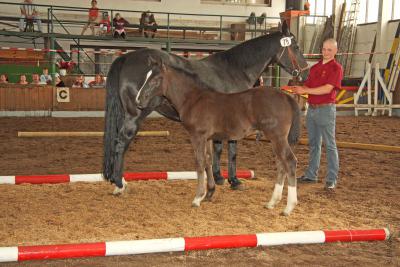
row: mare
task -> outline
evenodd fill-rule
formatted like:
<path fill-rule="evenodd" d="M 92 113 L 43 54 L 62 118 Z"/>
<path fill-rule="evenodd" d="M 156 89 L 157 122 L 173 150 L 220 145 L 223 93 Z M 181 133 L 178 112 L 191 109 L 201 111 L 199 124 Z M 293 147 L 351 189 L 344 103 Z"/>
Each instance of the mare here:
<path fill-rule="evenodd" d="M 210 89 L 198 79 L 196 74 L 186 70 L 165 65 L 150 58 L 151 63 L 146 81 L 137 94 L 136 101 L 138 108 L 146 108 L 154 97 L 164 96 L 170 101 L 179 113 L 183 126 L 189 133 L 195 153 L 198 182 L 196 194 L 191 206 L 198 207 L 203 199 L 210 199 L 215 190 L 215 183 L 212 172 L 212 140 L 239 140 L 259 130 L 272 144 L 273 151 L 276 157 L 278 173 L 274 191 L 267 207 L 272 208 L 281 200 L 285 177 L 288 177 L 288 194 L 287 205 L 283 212 L 284 215 L 289 215 L 297 204 L 296 171 L 297 160 L 289 145 L 297 144 L 300 134 L 301 125 L 300 116 L 300 109 L 294 98 L 278 89 L 265 87 L 260 87 L 237 93 L 229 94 L 220 93 Z M 236 109 L 229 109 L 232 105 Z M 207 175 L 207 181 L 205 177 L 205 171 Z"/>
<path fill-rule="evenodd" d="M 165 97 L 154 97 L 150 105 L 144 109 L 138 109 L 135 100 L 138 91 L 145 81 L 149 68 L 148 62 L 150 57 L 157 61 L 161 61 L 167 66 L 172 66 L 196 73 L 198 80 L 212 90 L 227 93 L 233 93 L 242 91 L 251 87 L 270 63 L 276 63 L 283 67 L 289 74 L 305 79 L 308 74 L 307 63 L 297 45 L 294 37 L 289 31 L 285 21 L 280 30 L 271 34 L 258 37 L 239 44 L 226 51 L 215 53 L 201 60 L 190 60 L 176 55 L 153 49 L 141 49 L 121 56 L 115 60 L 111 66 L 106 83 L 106 102 L 104 146 L 103 175 L 105 179 L 115 184 L 114 194 L 119 194 L 124 191 L 126 184 L 123 178 L 123 163 L 124 155 L 130 143 L 136 135 L 143 120 L 154 110 L 168 118 L 177 121 L 181 121 L 179 114 Z M 230 109 L 235 109 L 233 105 Z"/>

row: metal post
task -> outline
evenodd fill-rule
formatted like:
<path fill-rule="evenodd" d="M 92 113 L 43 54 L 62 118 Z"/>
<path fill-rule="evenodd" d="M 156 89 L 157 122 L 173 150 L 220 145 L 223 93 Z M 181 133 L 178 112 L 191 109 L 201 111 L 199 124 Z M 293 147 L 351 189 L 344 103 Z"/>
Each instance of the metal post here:
<path fill-rule="evenodd" d="M 53 33 L 54 32 L 53 17 L 53 8 L 51 5 L 50 10 L 50 28 L 49 26 L 50 30 L 50 33 Z"/>
<path fill-rule="evenodd" d="M 78 39 L 77 42 L 78 46 L 77 49 L 78 47 L 77 52 L 77 66 L 79 70 L 80 68 L 80 39 Z"/>
<path fill-rule="evenodd" d="M 55 38 L 52 36 L 50 36 L 50 63 L 51 61 L 50 71 L 52 79 L 52 85 L 55 86 L 55 75 L 56 71 L 55 64 Z"/>
<path fill-rule="evenodd" d="M 169 42 L 169 35 L 170 21 L 170 15 L 168 12 L 167 17 L 167 32 L 168 44 Z M 167 46 L 168 48 L 168 45 Z"/>
<path fill-rule="evenodd" d="M 115 28 L 114 30 L 113 20 L 114 16 L 113 15 L 113 10 L 111 10 L 111 15 L 110 19 L 111 25 L 111 32 L 112 36 L 114 36 L 114 32 Z"/>
<path fill-rule="evenodd" d="M 49 23 L 50 19 L 50 8 L 48 8 L 47 11 L 47 20 Z M 47 23 L 47 31 L 49 34 L 50 30 L 50 25 L 51 24 Z"/>
<path fill-rule="evenodd" d="M 169 38 L 166 44 L 166 50 L 169 54 L 171 51 L 171 46 Z"/>
<path fill-rule="evenodd" d="M 97 48 L 95 50 L 95 74 L 99 74 L 101 72 L 100 67 L 100 50 L 101 49 Z"/>
<path fill-rule="evenodd" d="M 222 40 L 222 14 L 220 17 L 220 40 Z"/>
<path fill-rule="evenodd" d="M 275 64 L 274 63 L 273 70 L 274 74 L 273 75 L 272 84 L 273 82 L 272 86 L 277 88 L 280 87 L 280 69 L 279 65 Z"/>

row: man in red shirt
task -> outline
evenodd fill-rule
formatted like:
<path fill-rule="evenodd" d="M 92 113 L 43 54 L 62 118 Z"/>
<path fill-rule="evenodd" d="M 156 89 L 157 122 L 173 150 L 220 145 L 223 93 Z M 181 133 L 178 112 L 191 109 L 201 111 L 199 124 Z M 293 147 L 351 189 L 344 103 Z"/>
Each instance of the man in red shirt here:
<path fill-rule="evenodd" d="M 322 60 L 320 61 L 311 68 L 309 76 L 303 86 L 295 86 L 292 91 L 297 94 L 308 94 L 308 102 L 309 106 L 306 117 L 306 124 L 309 141 L 310 156 L 308 168 L 303 176 L 299 177 L 299 182 L 317 182 L 320 163 L 321 151 L 321 141 L 325 142 L 328 167 L 325 182 L 325 188 L 329 190 L 334 190 L 336 186 L 339 168 L 339 160 L 335 137 L 336 108 L 335 106 L 336 90 L 340 89 L 343 73 L 342 66 L 336 62 L 335 57 L 337 50 L 337 42 L 333 39 L 328 39 L 323 43 L 322 54 Z"/>

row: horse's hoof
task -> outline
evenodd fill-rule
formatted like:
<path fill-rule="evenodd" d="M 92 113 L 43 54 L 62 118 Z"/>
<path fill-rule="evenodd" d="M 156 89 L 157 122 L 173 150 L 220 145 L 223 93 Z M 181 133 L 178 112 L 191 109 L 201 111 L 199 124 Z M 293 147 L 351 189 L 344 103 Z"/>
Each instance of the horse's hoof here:
<path fill-rule="evenodd" d="M 286 207 L 282 213 L 283 216 L 289 216 L 294 209 L 294 206 L 290 208 L 288 207 Z"/>
<path fill-rule="evenodd" d="M 212 189 L 208 189 L 206 196 L 206 198 L 204 198 L 208 201 L 211 201 L 211 199 L 215 191 L 215 187 Z"/>
<path fill-rule="evenodd" d="M 120 188 L 116 186 L 113 192 L 113 195 L 117 196 L 121 195 L 125 192 L 127 191 L 127 183 L 125 182 L 124 181 L 123 186 L 124 187 Z"/>
<path fill-rule="evenodd" d="M 283 216 L 289 216 L 290 214 L 290 212 L 285 210 L 280 214 Z"/>
<path fill-rule="evenodd" d="M 192 207 L 200 207 L 201 202 L 201 198 L 195 198 L 192 202 Z"/>
<path fill-rule="evenodd" d="M 114 192 L 113 190 L 113 195 L 117 196 L 122 195 L 125 190 L 125 185 L 123 188 L 115 187 Z"/>
<path fill-rule="evenodd" d="M 200 207 L 200 203 L 198 203 L 194 201 L 192 203 L 192 207 L 196 207 L 194 208 Z"/>
<path fill-rule="evenodd" d="M 276 205 L 269 203 L 265 205 L 265 208 L 270 209 L 270 210 L 275 208 L 273 207 Z"/>
<path fill-rule="evenodd" d="M 219 176 L 214 176 L 214 178 L 215 184 L 219 185 L 223 185 L 225 181 L 225 180 L 222 176 L 218 175 Z"/>

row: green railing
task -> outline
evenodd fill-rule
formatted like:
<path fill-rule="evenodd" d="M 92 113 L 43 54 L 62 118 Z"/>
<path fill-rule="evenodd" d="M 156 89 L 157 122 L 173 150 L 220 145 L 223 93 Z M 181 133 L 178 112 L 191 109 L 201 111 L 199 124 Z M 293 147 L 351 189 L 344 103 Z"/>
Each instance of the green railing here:
<path fill-rule="evenodd" d="M 218 37 L 215 39 L 223 40 L 224 33 L 230 34 L 233 32 L 251 33 L 251 38 L 269 31 L 272 25 L 276 26 L 281 19 L 277 17 L 252 17 L 253 23 L 250 24 L 246 23 L 248 16 L 237 16 L 229 15 L 185 13 L 163 12 L 152 12 L 155 16 L 158 24 L 157 29 L 166 31 L 166 36 L 161 38 L 171 38 L 170 31 L 187 31 L 210 32 L 217 33 Z M 67 28 L 81 27 L 88 22 L 84 19 L 61 19 L 62 16 L 66 17 L 73 15 L 86 18 L 88 13 L 89 8 L 68 7 L 64 6 L 34 4 L 41 11 L 47 8 L 47 19 L 42 16 L 41 19 L 46 24 L 48 33 L 63 33 L 54 29 L 58 26 L 67 34 L 71 34 L 72 30 Z M 112 19 L 116 13 L 122 13 L 124 17 L 136 19 L 131 21 L 127 28 L 136 29 L 140 28 L 139 20 L 143 11 L 134 10 L 110 9 L 99 9 L 100 13 L 104 12 L 108 12 L 112 24 Z M 7 18 L 19 20 L 19 9 L 20 3 L 16 3 L 0 2 L 0 7 L 7 5 L 15 6 L 16 16 Z M 233 23 L 246 24 L 245 30 L 236 30 L 226 26 Z M 200 21 L 209 25 L 207 26 L 187 25 L 190 20 Z M 2 19 L 6 19 L 3 15 Z M 257 24 L 257 21 L 262 22 Z M 229 40 L 231 38 L 224 38 Z"/>

